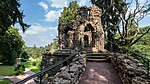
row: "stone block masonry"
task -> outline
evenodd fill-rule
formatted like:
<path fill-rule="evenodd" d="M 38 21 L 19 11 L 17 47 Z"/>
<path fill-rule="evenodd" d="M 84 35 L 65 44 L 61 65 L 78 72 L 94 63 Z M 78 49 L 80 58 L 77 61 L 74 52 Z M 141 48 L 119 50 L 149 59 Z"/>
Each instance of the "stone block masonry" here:
<path fill-rule="evenodd" d="M 56 74 L 55 76 L 46 78 L 42 80 L 44 82 L 42 83 L 49 84 L 78 84 L 79 82 L 79 80 L 82 74 L 85 70 L 86 64 L 86 55 L 84 54 L 80 55 L 76 55 L 72 62 L 67 66 L 62 67 L 60 70 L 60 72 L 56 73 Z"/>
<path fill-rule="evenodd" d="M 113 64 L 115 68 L 119 74 L 121 78 L 123 84 L 150 84 L 150 79 L 148 79 L 147 72 L 144 66 L 140 61 L 126 55 L 127 54 L 121 54 L 117 53 L 113 54 L 115 53 L 111 53 L 109 57 L 109 58 Z"/>

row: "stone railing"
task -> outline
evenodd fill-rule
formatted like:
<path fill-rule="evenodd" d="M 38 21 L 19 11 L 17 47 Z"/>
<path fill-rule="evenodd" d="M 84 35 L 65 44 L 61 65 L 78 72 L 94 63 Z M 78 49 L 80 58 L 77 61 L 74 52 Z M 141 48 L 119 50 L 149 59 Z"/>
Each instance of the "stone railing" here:
<path fill-rule="evenodd" d="M 78 84 L 79 82 L 79 80 L 82 74 L 85 70 L 86 64 L 86 54 L 81 54 L 83 55 L 76 55 L 76 56 L 71 63 L 67 66 L 62 67 L 60 70 L 60 72 L 56 73 L 56 74 L 55 76 L 46 78 L 42 80 L 44 83 L 49 84 Z"/>
<path fill-rule="evenodd" d="M 122 54 L 114 53 L 116 54 L 111 53 L 109 57 L 110 60 L 113 64 L 115 68 L 120 76 L 123 83 L 124 84 L 150 84 L 150 79 L 148 79 L 147 73 L 145 68 L 144 66 L 140 61 L 126 55 L 127 54 Z"/>

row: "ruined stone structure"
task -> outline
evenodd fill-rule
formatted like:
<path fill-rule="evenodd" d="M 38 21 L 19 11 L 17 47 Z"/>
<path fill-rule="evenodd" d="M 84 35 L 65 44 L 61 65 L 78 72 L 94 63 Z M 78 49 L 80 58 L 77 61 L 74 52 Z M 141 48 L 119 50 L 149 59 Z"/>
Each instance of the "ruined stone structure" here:
<path fill-rule="evenodd" d="M 100 15 L 101 15 L 101 10 L 96 6 L 94 5 L 88 8 L 84 8 L 84 7 L 80 9 L 80 14 L 79 12 L 76 16 L 76 21 L 74 26 L 73 24 L 73 28 L 64 27 L 63 25 L 59 25 L 58 29 L 59 45 L 59 49 L 77 49 L 81 47 L 86 51 L 89 52 L 99 52 L 104 50 L 104 32 L 102 27 Z"/>

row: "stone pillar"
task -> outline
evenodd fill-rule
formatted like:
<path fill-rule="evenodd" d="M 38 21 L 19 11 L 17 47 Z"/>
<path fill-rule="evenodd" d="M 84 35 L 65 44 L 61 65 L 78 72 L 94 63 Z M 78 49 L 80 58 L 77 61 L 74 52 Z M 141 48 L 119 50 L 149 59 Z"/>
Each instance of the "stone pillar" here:
<path fill-rule="evenodd" d="M 69 38 L 68 39 L 68 48 L 71 49 L 72 48 L 74 44 L 73 43 L 73 36 L 74 32 L 72 31 L 68 31 Z"/>
<path fill-rule="evenodd" d="M 81 44 L 82 46 L 80 47 L 84 48 L 84 34 L 82 32 L 80 37 L 81 39 Z"/>

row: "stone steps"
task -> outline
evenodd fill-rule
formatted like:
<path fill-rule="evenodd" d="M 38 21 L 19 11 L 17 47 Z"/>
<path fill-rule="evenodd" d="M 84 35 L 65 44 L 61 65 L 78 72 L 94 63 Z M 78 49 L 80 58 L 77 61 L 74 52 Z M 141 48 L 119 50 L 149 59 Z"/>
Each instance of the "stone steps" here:
<path fill-rule="evenodd" d="M 109 55 L 109 53 L 87 53 L 87 56 L 105 56 Z"/>
<path fill-rule="evenodd" d="M 87 61 L 92 62 L 108 62 L 108 60 L 106 59 L 89 59 L 88 57 Z"/>
<path fill-rule="evenodd" d="M 87 61 L 94 62 L 109 62 L 107 58 L 108 54 L 109 53 L 87 53 Z"/>
<path fill-rule="evenodd" d="M 93 59 L 91 58 L 96 59 L 105 59 L 107 57 L 105 56 L 87 56 L 87 58 L 90 58 Z"/>

